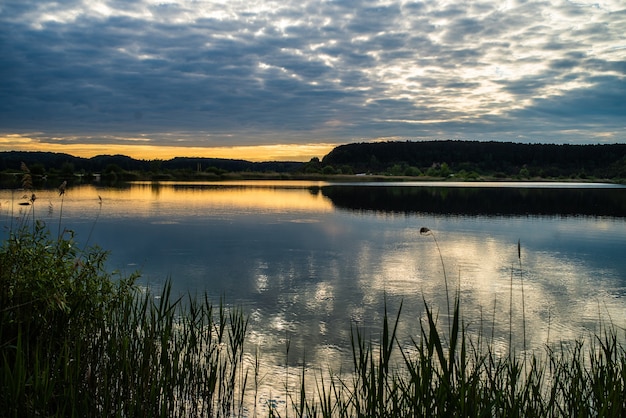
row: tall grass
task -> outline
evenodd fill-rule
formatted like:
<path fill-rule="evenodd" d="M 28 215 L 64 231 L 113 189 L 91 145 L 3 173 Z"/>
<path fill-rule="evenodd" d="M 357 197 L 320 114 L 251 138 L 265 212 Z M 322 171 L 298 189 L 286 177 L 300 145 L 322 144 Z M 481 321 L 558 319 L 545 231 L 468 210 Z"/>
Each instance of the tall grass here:
<path fill-rule="evenodd" d="M 56 416 L 99 417 L 103 416 L 150 417 L 227 416 L 242 415 L 247 376 L 242 367 L 247 318 L 240 309 L 227 309 L 223 302 L 216 307 L 207 296 L 174 298 L 169 284 L 158 294 L 135 285 L 136 275 L 120 278 L 105 269 L 106 252 L 94 246 L 80 250 L 71 231 L 65 229 L 53 238 L 48 227 L 42 222 L 24 217 L 15 229 L 9 229 L 0 248 L 0 416 L 15 417 Z"/>
<path fill-rule="evenodd" d="M 133 278 L 114 280 L 102 270 L 105 253 L 96 251 L 80 254 L 71 253 L 69 239 L 51 240 L 40 223 L 34 237 L 28 232 L 22 231 L 10 237 L 0 250 L 0 285 L 1 289 L 0 332 L 0 415 L 17 417 L 30 416 L 228 416 L 241 412 L 241 393 L 246 387 L 246 375 L 240 372 L 247 319 L 240 310 L 213 306 L 208 297 L 172 299 L 169 284 L 157 295 L 133 286 Z"/>
<path fill-rule="evenodd" d="M 492 345 L 493 337 L 486 339 L 481 330 L 472 332 L 462 319 L 460 292 L 456 292 L 446 327 L 439 323 L 433 307 L 423 300 L 425 313 L 408 345 L 396 334 L 401 310 L 392 323 L 385 307 L 382 331 L 376 343 L 365 339 L 358 328 L 352 329 L 352 354 L 354 371 L 346 375 L 333 375 L 325 386 L 322 372 L 318 375 L 321 382 L 313 393 L 305 391 L 303 382 L 300 402 L 292 405 L 296 416 L 320 417 L 429 417 L 436 416 L 503 417 L 626 417 L 626 351 L 622 342 L 626 340 L 626 331 L 609 322 L 602 324 L 599 332 L 572 342 L 564 341 L 527 353 L 524 324 L 524 356 L 516 356 L 511 346 L 506 356 L 498 355 Z M 441 251 L 432 231 L 423 227 L 419 233 L 433 237 L 442 262 Z M 523 297 L 523 281 L 521 259 L 521 245 L 518 241 L 519 270 Z M 525 309 L 522 303 L 522 319 L 525 323 Z M 444 266 L 444 278 L 447 292 L 447 279 Z"/>
<path fill-rule="evenodd" d="M 579 340 L 571 344 L 564 343 L 532 353 L 523 360 L 513 356 L 498 356 L 481 336 L 468 333 L 459 314 L 459 296 L 454 299 L 452 333 L 444 336 L 430 306 L 425 301 L 426 319 L 419 326 L 419 336 L 410 345 L 402 345 L 396 335 L 398 316 L 392 323 L 386 313 L 383 320 L 383 329 L 378 346 L 364 340 L 357 329 L 353 334 L 352 354 L 355 370 L 352 374 L 332 377 L 329 383 L 317 387 L 314 393 L 302 391 L 307 398 L 293 405 L 296 416 L 321 417 L 422 417 L 445 416 L 475 417 L 621 417 L 626 415 L 626 353 L 618 335 L 622 330 L 612 327 L 605 327 L 602 332 L 586 341 Z M 400 361 L 392 362 L 394 350 L 401 354 Z"/>
<path fill-rule="evenodd" d="M 255 404 L 262 352 L 255 356 L 250 379 L 244 356 L 248 322 L 243 310 L 213 305 L 207 295 L 174 297 L 169 283 L 158 293 L 135 286 L 136 276 L 118 277 L 105 269 L 106 252 L 94 246 L 80 251 L 71 232 L 65 230 L 54 240 L 45 224 L 32 219 L 9 231 L 0 248 L 0 416 L 13 417 L 57 416 L 96 417 L 109 416 L 130 417 L 257 416 L 256 405 L 247 405 L 246 394 L 252 384 Z M 302 366 L 299 393 L 287 393 L 286 409 L 280 411 L 270 405 L 267 416 L 326 417 L 428 417 L 432 416 L 513 417 L 626 416 L 626 351 L 623 346 L 624 331 L 608 322 L 586 340 L 553 343 L 522 357 L 498 354 L 492 345 L 492 339 L 466 325 L 460 311 L 463 302 L 458 291 L 447 299 L 449 310 L 445 325 L 439 322 L 436 307 L 424 300 L 424 311 L 408 338 L 398 335 L 402 305 L 394 316 L 385 309 L 379 337 L 370 339 L 357 327 L 352 327 L 351 340 L 352 370 L 337 373 L 309 372 Z M 289 392 L 289 369 L 285 366 L 285 391 Z M 313 373 L 315 385 L 307 385 L 306 373 Z M 288 340 L 285 347 L 288 361 L 290 346 Z"/>

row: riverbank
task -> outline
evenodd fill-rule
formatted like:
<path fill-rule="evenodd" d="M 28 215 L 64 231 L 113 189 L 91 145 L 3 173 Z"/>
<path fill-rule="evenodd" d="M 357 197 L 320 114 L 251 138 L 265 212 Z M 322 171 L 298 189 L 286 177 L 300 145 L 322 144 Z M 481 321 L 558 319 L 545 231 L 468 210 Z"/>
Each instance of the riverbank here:
<path fill-rule="evenodd" d="M 69 185 L 90 183 L 108 185 L 114 185 L 132 181 L 195 181 L 199 182 L 214 181 L 270 180 L 275 181 L 322 181 L 334 183 L 395 182 L 432 182 L 497 183 L 501 182 L 540 183 L 554 182 L 565 183 L 597 183 L 626 185 L 626 179 L 576 178 L 570 178 L 534 177 L 530 178 L 489 176 L 475 176 L 470 178 L 452 175 L 447 177 L 429 176 L 402 176 L 371 174 L 303 174 L 247 172 L 231 172 L 218 174 L 201 172 L 199 173 L 157 174 L 137 172 L 126 172 L 115 176 L 69 175 L 33 176 L 33 185 L 37 188 L 55 188 L 65 180 Z M 0 187 L 8 189 L 21 187 L 20 179 L 23 173 L 0 173 Z"/>

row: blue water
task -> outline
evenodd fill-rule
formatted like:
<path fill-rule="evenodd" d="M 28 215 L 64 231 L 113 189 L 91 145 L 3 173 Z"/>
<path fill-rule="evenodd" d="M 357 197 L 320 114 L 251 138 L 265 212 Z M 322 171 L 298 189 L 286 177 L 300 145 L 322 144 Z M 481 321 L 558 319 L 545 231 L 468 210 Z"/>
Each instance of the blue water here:
<path fill-rule="evenodd" d="M 62 200 L 55 191 L 37 191 L 35 216 L 46 221 L 53 232 L 60 227 L 75 230 L 79 245 L 95 244 L 110 251 L 108 267 L 126 274 L 141 271 L 140 283 L 158 290 L 169 279 L 176 294 L 207 292 L 217 302 L 221 297 L 230 305 L 241 306 L 250 317 L 249 351 L 261 353 L 268 375 L 280 374 L 285 363 L 297 365 L 304 360 L 312 367 L 339 369 L 349 364 L 350 326 L 358 326 L 375 339 L 380 331 L 385 306 L 394 315 L 403 303 L 399 335 L 402 340 L 418 334 L 418 320 L 424 316 L 424 299 L 438 311 L 443 325 L 447 314 L 446 285 L 449 298 L 459 289 L 463 314 L 470 331 L 493 335 L 496 349 L 506 353 L 510 328 L 516 348 L 523 349 L 525 328 L 527 348 L 537 348 L 560 339 L 578 338 L 596 329 L 604 319 L 622 327 L 626 325 L 626 216 L 623 207 L 626 188 L 608 185 L 570 184 L 474 184 L 422 183 L 340 185 L 320 182 L 242 182 L 234 183 L 138 183 L 119 188 L 89 185 L 70 187 Z M 29 207 L 17 206 L 22 194 L 4 189 L 0 194 L 0 201 L 4 225 L 32 215 Z M 420 235 L 420 227 L 430 228 L 432 235 Z M 287 340 L 290 348 L 288 358 L 284 350 Z"/>

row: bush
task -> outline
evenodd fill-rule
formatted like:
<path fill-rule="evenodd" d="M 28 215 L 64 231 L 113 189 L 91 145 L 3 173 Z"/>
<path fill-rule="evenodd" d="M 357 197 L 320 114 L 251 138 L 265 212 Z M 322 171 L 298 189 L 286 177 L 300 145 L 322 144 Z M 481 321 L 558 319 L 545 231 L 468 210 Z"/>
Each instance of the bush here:
<path fill-rule="evenodd" d="M 0 360 L 4 371 L 0 377 L 3 395 L 0 400 L 1 410 L 11 411 L 20 416 L 29 416 L 38 412 L 59 413 L 53 405 L 64 395 L 71 366 L 78 366 L 72 372 L 83 377 L 87 374 L 87 368 L 83 356 L 88 355 L 82 344 L 102 326 L 107 314 L 129 298 L 133 278 L 115 281 L 105 270 L 104 263 L 107 253 L 97 248 L 79 251 L 71 231 L 66 231 L 56 239 L 52 238 L 50 232 L 42 222 L 35 221 L 32 226 L 25 223 L 15 231 L 11 231 L 0 248 Z"/>
<path fill-rule="evenodd" d="M 107 253 L 97 248 L 79 251 L 70 231 L 66 231 L 55 240 L 43 223 L 35 221 L 32 225 L 25 224 L 3 241 L 0 250 L 0 416 L 24 417 L 45 416 L 231 416 L 240 405 L 234 402 L 240 389 L 243 397 L 245 385 L 238 380 L 247 320 L 239 310 L 214 309 L 208 299 L 171 300 L 169 284 L 158 297 L 134 286 L 135 276 L 120 278 L 106 272 L 104 264 Z"/>
<path fill-rule="evenodd" d="M 72 231 L 66 231 L 57 239 L 52 239 L 49 231 L 42 222 L 36 221 L 32 233 L 29 227 L 23 225 L 16 233 L 11 233 L 0 249 L 0 298 L 3 315 L 3 332 L 13 328 L 13 337 L 17 336 L 18 328 L 22 333 L 22 337 L 31 341 L 45 339 L 55 340 L 61 335 L 81 335 L 92 324 L 100 320 L 98 317 L 105 308 L 119 298 L 119 286 L 128 284 L 123 280 L 116 285 L 104 268 L 104 263 L 107 253 L 97 248 L 92 248 L 86 251 L 78 251 Z"/>

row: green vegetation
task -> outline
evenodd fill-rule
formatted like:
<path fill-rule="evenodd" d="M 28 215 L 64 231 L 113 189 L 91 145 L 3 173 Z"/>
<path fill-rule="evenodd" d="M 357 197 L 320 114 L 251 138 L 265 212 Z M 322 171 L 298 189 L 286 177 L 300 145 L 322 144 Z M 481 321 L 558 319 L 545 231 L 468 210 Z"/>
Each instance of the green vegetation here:
<path fill-rule="evenodd" d="M 354 334 L 352 351 L 355 371 L 350 377 L 333 380 L 328 387 L 319 387 L 317 398 L 307 399 L 308 390 L 303 386 L 301 392 L 305 398 L 293 403 L 297 416 L 405 417 L 456 416 L 463 417 L 568 417 L 575 416 L 618 417 L 626 414 L 626 401 L 623 396 L 626 379 L 626 353 L 619 343 L 614 329 L 606 329 L 587 344 L 581 341 L 546 348 L 545 353 L 533 353 L 527 356 L 516 356 L 512 353 L 504 357 L 497 355 L 481 337 L 470 337 L 459 315 L 459 300 L 457 296 L 454 304 L 451 331 L 447 334 L 443 333 L 434 313 L 425 301 L 426 317 L 419 325 L 418 336 L 411 345 L 403 347 L 397 342 L 396 331 L 399 315 L 393 324 L 385 313 L 382 333 L 378 345 L 365 341 L 358 331 Z M 392 362 L 394 350 L 400 352 L 402 361 Z"/>
<path fill-rule="evenodd" d="M 102 269 L 106 253 L 98 249 L 78 250 L 69 230 L 54 239 L 42 223 L 35 222 L 34 231 L 25 223 L 10 233 L 0 250 L 0 416 L 13 417 L 58 416 L 96 417 L 107 416 L 224 416 L 237 413 L 237 391 L 245 377 L 241 372 L 242 349 L 247 322 L 241 311 L 213 307 L 207 298 L 171 300 L 168 286 L 158 296 L 133 285 L 133 278 L 117 278 Z"/>
<path fill-rule="evenodd" d="M 304 163 L 296 162 L 252 162 L 241 160 L 210 158 L 175 158 L 168 160 L 137 160 L 121 155 L 102 155 L 90 158 L 76 157 L 66 154 L 43 152 L 0 152 L 0 180 L 8 187 L 14 187 L 21 179 L 20 165 L 22 161 L 30 167 L 34 184 L 44 187 L 47 181 L 57 184 L 57 180 L 66 180 L 71 183 L 97 180 L 108 183 L 118 183 L 137 180 L 203 180 L 208 181 L 226 179 L 257 178 L 278 178 L 304 172 Z"/>
<path fill-rule="evenodd" d="M 338 166 L 348 164 L 357 172 L 368 173 L 407 174 L 407 170 L 418 170 L 427 177 L 442 178 L 452 177 L 458 180 L 497 179 L 505 178 L 523 180 L 548 178 L 566 180 L 609 179 L 625 181 L 626 177 L 626 144 L 588 145 L 527 144 L 503 142 L 455 141 L 435 141 L 413 142 L 399 142 L 357 143 L 338 146 L 322 159 L 322 165 Z"/>
<path fill-rule="evenodd" d="M 509 179 L 521 181 L 551 179 L 570 181 L 588 181 L 599 180 L 626 183 L 626 144 L 586 145 L 526 144 L 502 142 L 456 141 L 408 142 L 357 143 L 338 146 L 321 159 L 313 158 L 307 162 L 253 162 L 242 160 L 211 158 L 175 158 L 168 160 L 137 160 L 121 155 L 102 155 L 86 159 L 64 154 L 40 152 L 0 152 L 0 179 L 6 183 L 17 178 L 16 170 L 22 161 L 32 167 L 33 179 L 91 180 L 95 178 L 111 183 L 135 180 L 206 180 L 243 179 L 318 179 L 336 178 L 358 180 L 357 174 L 366 175 L 368 180 L 409 179 L 472 181 Z"/>
<path fill-rule="evenodd" d="M 244 359 L 248 320 L 240 309 L 215 308 L 207 296 L 172 299 L 169 285 L 159 295 L 135 286 L 135 276 L 125 278 L 105 271 L 106 252 L 96 247 L 80 249 L 70 230 L 60 230 L 55 234 L 35 217 L 36 196 L 31 196 L 27 211 L 15 221 L 13 216 L 0 249 L 0 416 L 12 417 L 61 416 L 91 417 L 112 416 L 127 417 L 252 416 L 252 410 L 245 407 L 246 391 L 256 390 L 248 376 L 257 372 L 262 353 L 250 365 Z M 530 416 L 559 417 L 582 416 L 617 417 L 626 415 L 626 351 L 622 344 L 624 331 L 608 323 L 589 339 L 546 346 L 544 351 L 497 354 L 489 337 L 469 330 L 460 314 L 461 299 L 458 293 L 447 307 L 446 323 L 440 323 L 435 310 L 424 300 L 425 312 L 408 344 L 396 334 L 400 311 L 393 321 L 385 311 L 380 338 L 369 341 L 356 327 L 352 333 L 353 370 L 325 378 L 320 371 L 315 388 L 305 385 L 306 370 L 302 370 L 302 382 L 298 393 L 289 393 L 285 411 L 269 403 L 267 415 L 323 417 Z M 433 235 L 426 227 L 420 233 Z"/>

